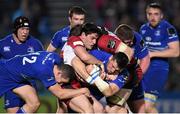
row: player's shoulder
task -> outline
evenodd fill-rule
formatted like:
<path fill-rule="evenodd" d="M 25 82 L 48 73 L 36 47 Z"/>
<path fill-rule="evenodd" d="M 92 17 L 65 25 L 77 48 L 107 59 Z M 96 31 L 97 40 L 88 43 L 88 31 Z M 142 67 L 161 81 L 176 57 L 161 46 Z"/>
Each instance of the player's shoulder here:
<path fill-rule="evenodd" d="M 1 43 L 4 42 L 10 41 L 12 38 L 13 37 L 12 34 L 10 34 L 1 39 L 0 40 Z"/>
<path fill-rule="evenodd" d="M 81 41 L 81 39 L 77 36 L 70 36 L 68 40 L 68 42 Z"/>
<path fill-rule="evenodd" d="M 148 28 L 148 23 L 146 23 L 140 26 L 140 30 Z"/>
<path fill-rule="evenodd" d="M 41 41 L 37 38 L 33 36 L 29 35 L 28 37 L 29 37 L 27 41 L 31 43 L 34 43 L 42 45 Z"/>
<path fill-rule="evenodd" d="M 54 35 L 66 34 L 69 33 L 70 29 L 70 26 L 65 26 L 67 27 L 62 28 L 57 31 L 56 31 Z"/>
<path fill-rule="evenodd" d="M 166 20 L 162 20 L 161 24 L 163 27 L 164 28 L 174 28 L 174 27 L 171 23 Z"/>

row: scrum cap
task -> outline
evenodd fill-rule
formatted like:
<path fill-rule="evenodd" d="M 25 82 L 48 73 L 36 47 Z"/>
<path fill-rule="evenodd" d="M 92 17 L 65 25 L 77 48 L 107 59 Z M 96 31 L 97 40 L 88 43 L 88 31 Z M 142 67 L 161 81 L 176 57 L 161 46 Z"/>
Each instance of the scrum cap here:
<path fill-rule="evenodd" d="M 16 33 L 17 33 L 17 30 L 22 27 L 30 27 L 30 23 L 28 18 L 23 16 L 19 16 L 21 17 L 17 17 L 14 22 L 13 27 L 13 32 Z"/>

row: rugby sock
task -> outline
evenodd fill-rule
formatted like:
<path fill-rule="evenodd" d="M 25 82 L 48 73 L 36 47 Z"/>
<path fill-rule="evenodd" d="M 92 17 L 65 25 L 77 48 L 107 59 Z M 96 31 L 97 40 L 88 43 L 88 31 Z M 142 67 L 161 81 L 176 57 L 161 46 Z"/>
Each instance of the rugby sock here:
<path fill-rule="evenodd" d="M 26 113 L 24 109 L 23 108 L 22 106 L 20 109 L 19 107 L 19 110 L 15 113 Z"/>

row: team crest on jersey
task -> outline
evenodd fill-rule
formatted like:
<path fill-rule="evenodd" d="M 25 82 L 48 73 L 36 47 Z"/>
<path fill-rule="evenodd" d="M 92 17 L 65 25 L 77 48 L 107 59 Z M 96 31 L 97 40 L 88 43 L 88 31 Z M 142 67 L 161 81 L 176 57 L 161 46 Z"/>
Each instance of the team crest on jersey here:
<path fill-rule="evenodd" d="M 142 30 L 141 32 L 143 33 L 141 34 L 145 34 L 146 30 Z"/>
<path fill-rule="evenodd" d="M 146 42 L 147 41 L 151 41 L 151 37 L 145 37 Z"/>
<path fill-rule="evenodd" d="M 155 32 L 155 36 L 160 36 L 160 30 L 158 30 Z"/>
<path fill-rule="evenodd" d="M 10 46 L 6 46 L 3 48 L 4 52 L 10 52 Z"/>
<path fill-rule="evenodd" d="M 114 50 L 116 43 L 114 40 L 109 40 L 107 47 L 109 48 L 113 48 Z"/>
<path fill-rule="evenodd" d="M 33 47 L 29 47 L 27 50 L 28 53 L 30 53 L 34 52 L 34 48 Z"/>

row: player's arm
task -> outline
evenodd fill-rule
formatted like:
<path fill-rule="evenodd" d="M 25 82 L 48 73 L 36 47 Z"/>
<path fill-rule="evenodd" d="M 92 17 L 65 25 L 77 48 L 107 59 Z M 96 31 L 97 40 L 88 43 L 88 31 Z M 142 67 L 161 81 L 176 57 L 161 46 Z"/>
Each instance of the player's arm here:
<path fill-rule="evenodd" d="M 71 60 L 71 64 L 75 70 L 78 74 L 80 76 L 85 80 L 90 76 L 86 70 L 86 66 L 85 65 L 78 57 L 74 57 L 72 61 Z"/>
<path fill-rule="evenodd" d="M 103 63 L 101 61 L 97 59 L 93 56 L 87 52 L 87 50 L 83 47 L 81 46 L 77 46 L 74 50 L 75 53 L 84 63 L 89 64 L 97 64 L 101 65 Z"/>
<path fill-rule="evenodd" d="M 148 68 L 150 63 L 150 59 L 149 54 L 143 58 L 138 61 L 140 61 L 139 64 L 142 70 L 143 74 L 147 71 Z"/>
<path fill-rule="evenodd" d="M 154 57 L 160 57 L 164 58 L 171 57 L 178 57 L 180 52 L 179 51 L 179 41 L 175 41 L 168 43 L 169 48 L 168 48 L 165 50 L 159 51 L 149 52 L 151 58 Z"/>
<path fill-rule="evenodd" d="M 73 89 L 63 89 L 58 85 L 60 84 L 56 84 L 51 86 L 47 89 L 54 94 L 54 95 L 60 99 L 66 99 L 74 97 L 79 95 L 84 94 L 89 96 L 90 94 L 89 90 L 87 88 Z"/>
<path fill-rule="evenodd" d="M 53 52 L 57 49 L 50 43 L 47 49 L 48 52 Z"/>

